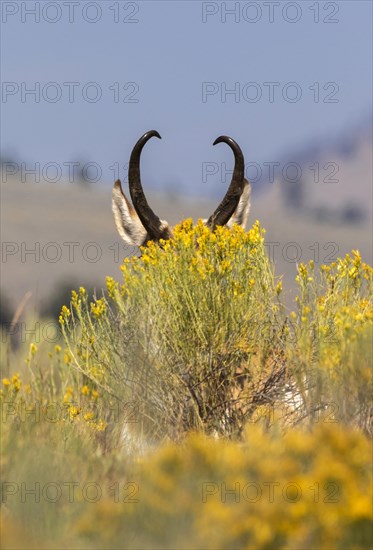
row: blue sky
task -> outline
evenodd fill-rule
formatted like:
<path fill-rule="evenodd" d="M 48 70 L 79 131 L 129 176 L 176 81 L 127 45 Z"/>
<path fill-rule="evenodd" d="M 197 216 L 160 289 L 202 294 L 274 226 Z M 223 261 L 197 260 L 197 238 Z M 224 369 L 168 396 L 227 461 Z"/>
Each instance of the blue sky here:
<path fill-rule="evenodd" d="M 78 160 L 96 162 L 102 169 L 101 185 L 111 184 L 114 178 L 113 163 L 127 163 L 132 145 L 145 130 L 157 129 L 164 140 L 149 142 L 143 161 L 143 179 L 148 187 L 211 195 L 219 184 L 217 175 L 203 182 L 202 169 L 203 162 L 232 163 L 231 153 L 222 145 L 212 148 L 212 142 L 221 134 L 231 135 L 241 144 L 247 162 L 273 161 L 319 137 L 343 134 L 351 123 L 371 113 L 372 83 L 372 5 L 371 1 L 311 2 L 272 2 L 273 22 L 266 2 L 240 2 L 158 1 L 110 2 L 54 2 L 2 2 L 2 98 L 1 147 L 3 154 L 11 154 L 28 166 L 37 161 L 43 166 L 50 162 L 60 163 L 67 176 L 66 162 Z M 40 101 L 30 94 L 22 98 L 22 89 L 33 87 L 40 82 Z M 35 16 L 25 12 L 40 9 L 40 22 L 35 22 Z M 98 89 L 103 96 L 96 102 L 90 101 Z M 50 101 L 59 90 L 63 94 L 57 102 Z M 268 100 L 272 82 L 273 101 Z M 236 95 L 223 92 L 236 89 Z M 224 13 L 225 8 L 234 12 Z"/>

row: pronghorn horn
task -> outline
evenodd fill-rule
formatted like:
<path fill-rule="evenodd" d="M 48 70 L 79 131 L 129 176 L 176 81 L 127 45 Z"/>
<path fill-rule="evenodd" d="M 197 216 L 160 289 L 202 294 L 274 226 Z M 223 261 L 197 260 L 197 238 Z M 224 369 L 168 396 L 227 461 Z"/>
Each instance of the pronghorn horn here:
<path fill-rule="evenodd" d="M 162 237 L 163 232 L 161 220 L 157 217 L 150 207 L 145 196 L 142 186 L 140 172 L 140 158 L 143 147 L 152 136 L 161 139 L 160 135 L 157 131 L 153 130 L 147 132 L 138 140 L 133 149 L 130 158 L 128 176 L 130 194 L 132 199 L 133 205 L 140 219 L 150 238 L 156 240 Z"/>
<path fill-rule="evenodd" d="M 238 144 L 231 137 L 225 136 L 220 136 L 214 141 L 213 145 L 220 143 L 225 143 L 231 147 L 235 157 L 235 166 L 231 182 L 225 196 L 219 206 L 207 221 L 207 225 L 212 231 L 218 226 L 224 226 L 229 220 L 231 218 L 237 207 L 245 187 L 244 180 L 244 159 L 242 151 Z"/>

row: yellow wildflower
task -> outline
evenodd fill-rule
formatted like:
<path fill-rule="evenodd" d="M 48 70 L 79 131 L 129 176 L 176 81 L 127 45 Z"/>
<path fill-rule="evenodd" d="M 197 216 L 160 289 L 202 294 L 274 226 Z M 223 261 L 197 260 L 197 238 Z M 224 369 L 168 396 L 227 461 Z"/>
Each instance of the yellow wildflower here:
<path fill-rule="evenodd" d="M 12 376 L 12 382 L 14 390 L 17 392 L 20 390 L 22 382 L 21 383 L 20 375 L 17 373 Z"/>
<path fill-rule="evenodd" d="M 68 319 L 71 314 L 70 309 L 63 305 L 62 308 L 61 313 L 59 317 L 59 320 L 60 324 L 64 325 L 67 320 L 68 322 Z"/>
<path fill-rule="evenodd" d="M 100 318 L 106 311 L 106 306 L 104 298 L 101 298 L 94 303 L 93 301 L 91 304 L 91 310 L 93 314 L 96 319 Z"/>
<path fill-rule="evenodd" d="M 68 410 L 70 419 L 72 420 L 77 416 L 80 414 L 80 409 L 74 405 L 70 406 L 69 406 Z"/>
<path fill-rule="evenodd" d="M 30 346 L 30 352 L 32 356 L 34 356 L 37 350 L 37 345 L 33 343 L 31 343 Z"/>
<path fill-rule="evenodd" d="M 73 307 L 78 311 L 80 310 L 81 306 L 81 300 L 75 290 L 73 290 L 72 293 L 72 297 L 71 302 Z"/>
<path fill-rule="evenodd" d="M 304 263 L 300 263 L 299 268 L 299 272 L 300 276 L 304 279 L 306 279 L 308 274 L 307 267 Z"/>
<path fill-rule="evenodd" d="M 110 297 L 113 298 L 115 297 L 115 294 L 118 289 L 118 284 L 113 278 L 108 276 L 107 278 L 106 276 L 106 286 Z"/>
<path fill-rule="evenodd" d="M 100 420 L 97 424 L 96 422 L 95 429 L 98 431 L 105 431 L 108 425 L 108 423 L 102 420 Z"/>

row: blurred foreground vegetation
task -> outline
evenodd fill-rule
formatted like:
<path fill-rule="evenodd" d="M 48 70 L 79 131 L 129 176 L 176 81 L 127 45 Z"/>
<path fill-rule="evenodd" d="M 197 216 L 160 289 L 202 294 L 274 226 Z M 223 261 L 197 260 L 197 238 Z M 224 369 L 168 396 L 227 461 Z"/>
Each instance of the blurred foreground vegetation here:
<path fill-rule="evenodd" d="M 257 223 L 246 233 L 240 228 L 219 228 L 213 234 L 201 223 L 186 221 L 176 227 L 174 240 L 158 244 L 149 243 L 141 257 L 124 260 L 122 283 L 108 277 L 102 296 L 90 296 L 84 287 L 72 292 L 70 304 L 63 307 L 60 315 L 61 341 L 25 340 L 16 350 L 11 348 L 11 339 L 3 332 L 2 371 L 2 547 L 7 548 L 305 548 L 367 548 L 372 545 L 371 462 L 372 411 L 372 268 L 363 263 L 358 250 L 328 266 L 299 265 L 296 277 L 299 292 L 292 312 L 281 303 L 282 285 L 267 257 L 264 245 L 264 232 Z"/>

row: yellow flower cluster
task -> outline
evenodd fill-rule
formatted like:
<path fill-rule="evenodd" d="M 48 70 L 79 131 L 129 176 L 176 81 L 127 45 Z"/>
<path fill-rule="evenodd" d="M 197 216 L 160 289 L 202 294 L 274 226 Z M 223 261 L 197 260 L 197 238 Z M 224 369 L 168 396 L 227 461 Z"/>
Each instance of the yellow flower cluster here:
<path fill-rule="evenodd" d="M 92 302 L 91 305 L 91 311 L 96 319 L 99 319 L 106 311 L 106 304 L 104 298 L 99 299 L 95 301 L 97 302 Z"/>
<path fill-rule="evenodd" d="M 11 379 L 7 378 L 3 378 L 2 381 L 3 386 L 7 389 L 12 389 L 16 392 L 17 392 L 21 389 L 22 383 L 19 373 L 15 373 L 11 378 Z"/>
<path fill-rule="evenodd" d="M 91 390 L 87 385 L 83 385 L 81 389 L 81 391 L 82 395 L 87 396 L 91 395 L 92 398 L 96 400 L 99 396 L 99 392 L 95 389 Z"/>
<path fill-rule="evenodd" d="M 108 276 L 107 278 L 106 276 L 106 286 L 110 297 L 114 299 L 118 290 L 119 285 L 118 284 L 113 278 Z"/>
<path fill-rule="evenodd" d="M 83 419 L 89 426 L 91 428 L 95 431 L 103 431 L 107 428 L 108 424 L 102 420 L 97 418 L 97 412 L 89 411 L 92 401 L 96 403 L 99 397 L 99 392 L 95 389 L 90 389 L 88 385 L 84 384 L 80 389 L 81 399 L 76 395 L 72 386 L 67 386 L 64 395 L 63 402 L 66 406 L 69 420 L 71 421 Z"/>
<path fill-rule="evenodd" d="M 149 240 L 146 247 L 142 247 L 142 257 L 126 259 L 122 267 L 124 282 L 122 289 L 122 295 L 132 297 L 138 287 L 139 275 L 146 281 L 154 281 L 161 272 L 165 274 L 164 281 L 172 282 L 187 270 L 195 276 L 194 283 L 198 285 L 198 279 L 203 284 L 206 279 L 220 279 L 222 276 L 232 281 L 237 279 L 237 273 L 244 268 L 246 272 L 258 270 L 258 264 L 262 263 L 265 255 L 264 248 L 264 230 L 260 228 L 259 221 L 247 232 L 240 226 L 234 225 L 232 229 L 225 227 L 218 227 L 213 233 L 200 219 L 194 227 L 190 218 L 175 226 L 173 239 L 166 241 L 161 240 L 159 245 Z M 110 296 L 114 297 L 117 287 L 113 279 L 107 277 L 107 288 Z"/>
<path fill-rule="evenodd" d="M 67 306 L 63 305 L 62 308 L 61 313 L 59 317 L 59 321 L 61 325 L 65 325 L 65 323 L 67 323 L 69 318 L 71 314 L 71 312 L 69 308 Z"/>

